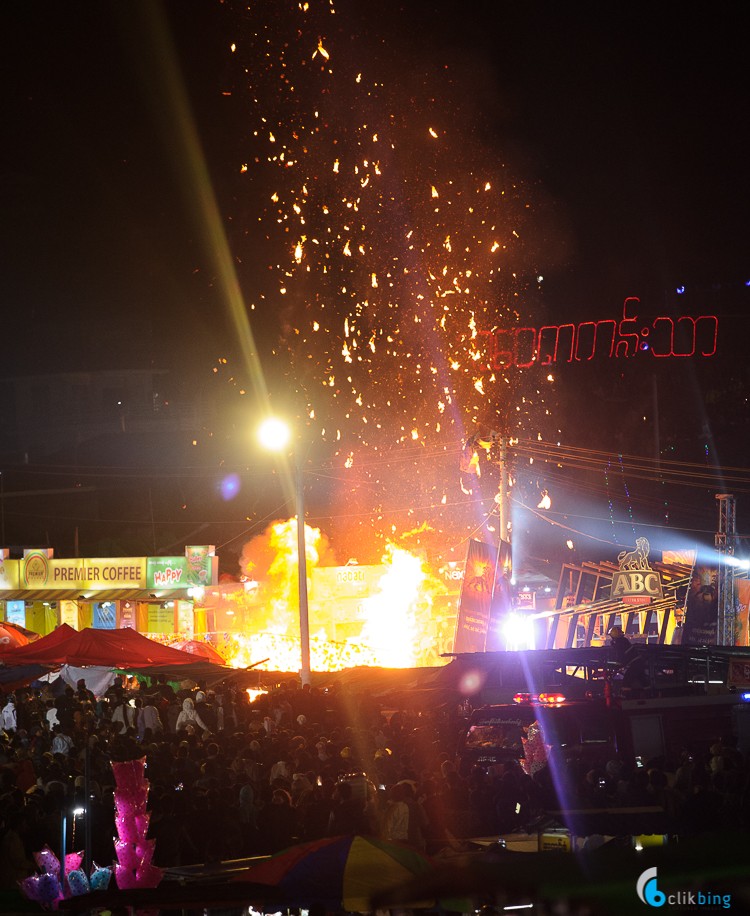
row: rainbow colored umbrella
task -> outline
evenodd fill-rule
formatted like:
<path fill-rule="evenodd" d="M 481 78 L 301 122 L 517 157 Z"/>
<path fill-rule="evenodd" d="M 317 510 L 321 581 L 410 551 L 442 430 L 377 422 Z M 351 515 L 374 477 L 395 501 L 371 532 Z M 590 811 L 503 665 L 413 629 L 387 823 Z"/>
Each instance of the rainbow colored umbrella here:
<path fill-rule="evenodd" d="M 281 892 L 284 903 L 289 906 L 308 907 L 316 903 L 331 908 L 340 908 L 352 912 L 372 911 L 371 900 L 374 894 L 396 886 L 412 877 L 431 871 L 433 866 L 427 857 L 407 846 L 360 835 L 351 835 L 320 839 L 286 849 L 247 870 L 232 880 L 267 885 Z M 426 901 L 422 906 L 431 906 Z"/>
<path fill-rule="evenodd" d="M 28 635 L 29 631 L 8 622 L 3 622 L 0 626 L 0 650 L 5 651 L 29 644 L 30 640 Z"/>

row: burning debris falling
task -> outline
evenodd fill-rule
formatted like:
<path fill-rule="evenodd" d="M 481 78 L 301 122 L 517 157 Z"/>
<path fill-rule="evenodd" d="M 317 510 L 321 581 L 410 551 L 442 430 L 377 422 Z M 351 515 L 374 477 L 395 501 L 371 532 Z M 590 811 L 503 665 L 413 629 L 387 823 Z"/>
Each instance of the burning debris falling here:
<path fill-rule="evenodd" d="M 373 41 L 371 23 L 360 22 L 350 3 L 339 10 L 331 2 L 287 3 L 258 2 L 241 14 L 231 48 L 232 94 L 246 113 L 246 140 L 238 163 L 234 244 L 239 261 L 250 257 L 255 268 L 248 298 L 249 315 L 279 316 L 278 336 L 269 341 L 271 374 L 283 378 L 284 401 L 292 391 L 311 436 L 329 444 L 333 466 L 357 472 L 341 480 L 356 509 L 370 509 L 369 523 L 384 539 L 432 514 L 443 527 L 456 524 L 460 443 L 479 428 L 523 430 L 546 413 L 546 394 L 492 362 L 494 329 L 516 327 L 525 297 L 534 293 L 542 275 L 531 253 L 535 198 L 498 155 L 481 141 L 482 112 L 471 103 L 466 70 L 451 61 L 422 60 L 396 40 Z M 221 362 L 216 373 L 243 391 L 239 370 Z M 409 507 L 409 517 L 392 517 L 396 501 Z"/>
<path fill-rule="evenodd" d="M 477 78 L 485 73 L 453 58 L 426 60 L 423 49 L 408 46 L 408 30 L 384 23 L 394 34 L 376 36 L 361 7 L 351 3 L 263 1 L 233 8 L 234 25 L 224 92 L 244 120 L 228 221 L 235 264 L 273 403 L 296 415 L 316 455 L 307 517 L 320 518 L 342 552 L 386 565 L 381 592 L 392 597 L 380 606 L 373 595 L 360 605 L 359 632 L 339 641 L 342 622 L 310 615 L 313 666 L 329 667 L 340 660 L 315 660 L 338 642 L 374 663 L 419 663 L 435 652 L 446 625 L 431 605 L 430 575 L 420 557 L 428 554 L 435 569 L 444 560 L 462 560 L 467 537 L 493 512 L 498 476 L 492 467 L 468 489 L 461 481 L 462 444 L 487 430 L 536 436 L 551 413 L 547 404 L 551 384 L 503 361 L 493 334 L 520 326 L 544 276 L 534 252 L 548 227 L 540 225 L 539 193 L 520 180 L 496 149 Z M 252 616 L 252 630 L 274 640 L 296 639 L 296 549 L 277 545 L 268 593 Z M 214 366 L 215 379 L 240 396 L 251 390 L 243 367 L 224 354 Z M 265 652 L 255 643 L 246 661 L 279 654 L 278 646 Z M 316 548 L 308 529 L 308 564 Z M 389 628 L 403 638 L 384 640 Z"/>

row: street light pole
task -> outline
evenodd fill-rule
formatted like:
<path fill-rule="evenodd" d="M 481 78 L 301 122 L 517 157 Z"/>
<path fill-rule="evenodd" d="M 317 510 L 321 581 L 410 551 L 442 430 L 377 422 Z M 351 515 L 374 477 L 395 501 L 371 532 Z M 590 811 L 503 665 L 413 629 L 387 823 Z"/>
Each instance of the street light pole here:
<path fill-rule="evenodd" d="M 309 627 L 305 525 L 305 510 L 301 463 L 297 450 L 292 450 L 292 457 L 295 475 L 295 497 L 297 521 L 298 571 L 298 591 L 301 665 L 300 670 L 301 685 L 309 685 L 311 681 Z M 287 451 L 291 434 L 289 426 L 278 418 L 268 417 L 261 425 L 258 432 L 260 441 L 265 448 L 277 452 Z"/>
<path fill-rule="evenodd" d="M 306 545 L 305 532 L 305 508 L 301 464 L 295 452 L 294 460 L 295 466 L 296 500 L 297 528 L 298 562 L 298 591 L 301 659 L 300 679 L 303 686 L 311 684 L 309 628 L 309 615 L 307 581 Z"/>

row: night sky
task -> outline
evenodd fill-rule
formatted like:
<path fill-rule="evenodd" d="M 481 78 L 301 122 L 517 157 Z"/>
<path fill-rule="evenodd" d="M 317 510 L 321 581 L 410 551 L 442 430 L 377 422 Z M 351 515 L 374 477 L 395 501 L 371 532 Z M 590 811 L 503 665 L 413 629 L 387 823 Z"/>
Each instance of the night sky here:
<path fill-rule="evenodd" d="M 448 504 L 435 522 L 454 548 L 485 513 L 493 479 L 461 503 L 456 458 L 466 436 L 501 425 L 528 442 L 538 439 L 602 453 L 593 469 L 551 469 L 549 487 L 559 528 L 518 516 L 518 538 L 542 555 L 567 528 L 597 535 L 580 547 L 594 557 L 634 540 L 633 519 L 672 525 L 712 541 L 717 483 L 676 488 L 662 475 L 629 473 L 629 455 L 744 468 L 747 312 L 750 274 L 745 213 L 748 195 L 743 23 L 737 3 L 689 9 L 685 4 L 431 3 L 335 3 L 313 3 L 305 18 L 293 3 L 178 2 L 158 4 L 9 2 L 2 7 L 4 142 L 0 148 L 0 190 L 3 206 L 0 282 L 4 327 L 3 376 L 124 367 L 168 369 L 172 397 L 221 403 L 218 425 L 192 452 L 176 445 L 153 459 L 162 472 L 189 462 L 205 467 L 209 485 L 197 496 L 187 484 L 157 508 L 161 545 L 219 517 L 225 528 L 203 532 L 219 542 L 262 520 L 269 508 L 256 496 L 251 508 L 220 504 L 215 483 L 248 445 L 238 432 L 253 414 L 252 385 L 227 300 L 206 200 L 215 205 L 274 404 L 303 415 L 319 445 L 310 455 L 337 476 L 345 459 L 392 462 L 338 486 L 320 477 L 310 503 L 343 543 L 363 537 L 362 526 L 387 531 L 383 519 L 407 501 Z M 381 343 L 367 375 L 327 402 L 318 390 L 339 354 L 299 328 L 326 301 L 336 329 L 359 317 L 370 273 L 379 275 L 368 334 L 394 321 L 392 305 L 436 294 L 435 250 L 450 236 L 456 265 L 472 213 L 471 246 L 494 218 L 508 243 L 507 256 L 494 274 L 487 259 L 463 258 L 482 301 L 478 323 L 489 328 L 619 319 L 626 296 L 640 297 L 643 315 L 718 315 L 718 348 L 712 359 L 606 360 L 560 367 L 553 387 L 544 390 L 540 368 L 514 376 L 507 389 L 485 385 L 482 402 L 470 409 L 468 377 L 455 388 L 456 415 L 410 441 L 409 404 L 395 410 L 390 385 L 411 391 L 426 425 L 436 399 L 384 359 Z M 363 149 L 363 125 L 393 141 L 378 197 L 364 197 L 351 227 L 370 260 L 353 268 L 324 239 L 326 220 L 306 222 L 304 232 L 322 234 L 306 277 L 294 272 L 293 239 L 274 229 L 269 193 L 284 194 L 286 175 L 304 173 L 311 201 L 354 187 L 354 177 L 332 176 L 329 163 Z M 407 341 L 398 358 L 406 367 L 449 354 L 469 307 L 454 309 L 443 337 Z M 255 132 L 262 116 L 275 117 L 302 165 L 281 170 Z M 504 198 L 458 212 L 485 171 Z M 533 506 L 545 475 L 529 473 L 525 450 L 518 458 L 519 493 Z M 304 50 L 314 31 L 331 54 L 332 80 Z M 403 242 L 402 223 L 424 230 L 414 252 Z M 420 186 L 435 188 L 443 211 L 435 218 Z M 359 395 L 370 424 L 345 417 Z M 382 281 L 409 264 L 387 301 Z M 402 532 L 424 521 L 418 510 L 397 523 Z M 727 487 L 740 495 L 738 526 L 743 531 L 743 480 Z M 287 272 L 290 290 L 279 298 L 279 278 Z M 346 520 L 332 507 L 345 501 L 351 511 Z M 429 146 L 428 127 L 444 145 Z"/>

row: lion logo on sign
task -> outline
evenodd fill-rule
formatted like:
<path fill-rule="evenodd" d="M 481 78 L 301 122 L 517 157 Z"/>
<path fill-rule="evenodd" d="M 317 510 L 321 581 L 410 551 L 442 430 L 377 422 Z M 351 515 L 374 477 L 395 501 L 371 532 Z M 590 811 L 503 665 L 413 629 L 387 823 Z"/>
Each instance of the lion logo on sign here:
<path fill-rule="evenodd" d="M 636 548 L 631 551 L 623 551 L 618 556 L 618 561 L 620 570 L 649 570 L 650 566 L 648 560 L 650 549 L 649 541 L 644 537 L 640 537 L 636 539 Z"/>

